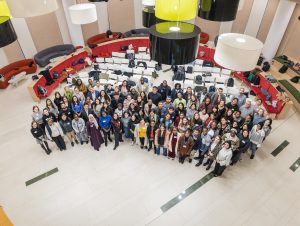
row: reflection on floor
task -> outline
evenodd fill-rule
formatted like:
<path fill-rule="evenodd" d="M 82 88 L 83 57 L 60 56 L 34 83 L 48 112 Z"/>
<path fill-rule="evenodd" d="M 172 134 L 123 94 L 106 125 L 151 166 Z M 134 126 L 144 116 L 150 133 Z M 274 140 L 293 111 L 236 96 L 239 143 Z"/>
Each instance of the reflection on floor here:
<path fill-rule="evenodd" d="M 257 154 L 255 160 L 250 160 L 248 154 L 244 154 L 241 161 L 236 166 L 227 168 L 223 177 L 212 179 L 165 213 L 160 209 L 163 205 L 205 176 L 207 172 L 204 167 L 197 167 L 187 162 L 182 165 L 177 162 L 131 146 L 127 142 L 115 151 L 111 142 L 107 148 L 102 147 L 100 152 L 96 152 L 88 145 L 78 145 L 72 148 L 68 142 L 68 150 L 63 152 L 53 149 L 53 153 L 48 157 L 35 142 L 29 131 L 31 110 L 33 104 L 25 86 L 30 82 L 29 80 L 17 87 L 9 87 L 5 90 L 0 90 L 0 101 L 1 105 L 0 118 L 0 135 L 1 139 L 0 148 L 0 205 L 4 206 L 7 213 L 15 225 L 30 226 L 56 225 L 54 226 L 95 225 L 105 226 L 114 225 L 127 225 L 132 226 L 153 225 L 246 225 L 265 226 L 300 225 L 299 211 L 300 207 L 300 169 L 293 172 L 288 168 L 300 157 L 299 140 L 299 134 L 300 116 L 291 111 L 285 120 L 278 120 L 274 122 L 273 131 Z M 55 167 L 60 171 L 27 187 L 25 182 Z M 290 144 L 275 158 L 270 154 L 286 139 Z M 166 77 L 160 76 L 161 81 Z"/>

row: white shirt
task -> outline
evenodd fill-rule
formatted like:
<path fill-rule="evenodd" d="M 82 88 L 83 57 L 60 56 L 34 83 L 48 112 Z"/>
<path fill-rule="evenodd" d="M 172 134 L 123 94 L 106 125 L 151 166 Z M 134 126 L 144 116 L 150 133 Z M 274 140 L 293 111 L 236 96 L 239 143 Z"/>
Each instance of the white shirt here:
<path fill-rule="evenodd" d="M 227 166 L 231 163 L 230 162 L 232 155 L 232 151 L 231 149 L 227 149 L 224 147 L 223 147 L 218 154 L 216 158 L 217 162 L 222 166 Z"/>

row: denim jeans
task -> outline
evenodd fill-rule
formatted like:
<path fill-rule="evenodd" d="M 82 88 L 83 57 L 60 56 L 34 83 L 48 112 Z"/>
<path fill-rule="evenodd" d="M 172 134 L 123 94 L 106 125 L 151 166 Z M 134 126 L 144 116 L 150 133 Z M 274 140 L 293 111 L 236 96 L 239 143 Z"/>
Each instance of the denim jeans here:
<path fill-rule="evenodd" d="M 160 145 L 156 147 L 155 150 L 155 154 L 160 155 L 160 149 L 163 148 L 163 155 L 166 156 L 167 156 L 168 152 L 166 147 L 165 149 L 162 145 Z"/>
<path fill-rule="evenodd" d="M 125 138 L 131 138 L 129 132 L 129 127 L 124 127 Z"/>
<path fill-rule="evenodd" d="M 251 151 L 251 154 L 254 155 L 255 155 L 257 149 L 257 145 L 251 142 L 250 143 L 250 147 L 249 147 Z"/>

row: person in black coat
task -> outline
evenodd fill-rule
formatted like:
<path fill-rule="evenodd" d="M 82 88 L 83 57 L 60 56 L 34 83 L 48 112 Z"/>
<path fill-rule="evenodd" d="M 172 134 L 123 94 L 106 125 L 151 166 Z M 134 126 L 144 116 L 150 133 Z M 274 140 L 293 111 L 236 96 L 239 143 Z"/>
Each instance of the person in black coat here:
<path fill-rule="evenodd" d="M 149 92 L 148 97 L 148 99 L 151 99 L 153 103 L 153 104 L 157 106 L 160 101 L 162 101 L 162 97 L 160 93 L 158 93 L 158 89 L 155 85 L 154 87 L 153 85 L 152 92 Z"/>
<path fill-rule="evenodd" d="M 86 122 L 90 119 L 89 118 L 88 116 L 91 114 L 94 115 L 94 113 L 92 109 L 90 107 L 89 109 L 89 104 L 87 103 L 85 103 L 82 110 L 80 115 L 82 119 Z"/>
<path fill-rule="evenodd" d="M 233 152 L 232 161 L 230 165 L 233 165 L 237 163 L 240 159 L 241 154 L 246 152 L 249 148 L 250 145 L 249 132 L 248 130 L 243 130 L 242 133 L 239 134 L 238 137 L 240 141 L 240 143 L 239 148 L 235 151 Z"/>
<path fill-rule="evenodd" d="M 47 155 L 48 155 L 52 152 L 48 145 L 47 140 L 46 142 L 45 134 L 42 128 L 41 129 L 37 122 L 33 121 L 32 120 L 31 127 L 31 133 L 36 140 L 39 145 L 43 148 Z"/>
<path fill-rule="evenodd" d="M 119 92 L 115 92 L 113 97 L 111 101 L 111 106 L 114 112 L 118 107 L 118 104 L 122 103 L 120 104 L 122 104 L 124 100 L 124 97 L 123 99 Z"/>
<path fill-rule="evenodd" d="M 54 96 L 55 96 L 54 101 L 53 101 L 56 106 L 57 106 L 58 110 L 62 109 L 61 108 L 61 104 L 63 103 L 63 98 L 59 92 L 57 91 Z"/>
<path fill-rule="evenodd" d="M 158 88 L 160 95 L 161 93 L 162 99 L 163 100 L 165 101 L 168 95 L 169 97 L 171 94 L 171 87 L 169 86 L 168 85 L 166 80 L 164 80 L 160 85 Z"/>
<path fill-rule="evenodd" d="M 156 131 L 158 127 L 155 121 L 151 121 L 148 127 L 147 126 L 146 134 L 149 144 L 148 151 L 150 151 L 153 147 L 155 150 L 154 140 L 155 142 L 155 131 Z"/>
<path fill-rule="evenodd" d="M 55 113 L 49 112 L 47 108 L 44 108 L 43 111 L 43 122 L 45 126 L 50 118 L 55 122 L 57 122 L 57 117 L 53 114 Z"/>

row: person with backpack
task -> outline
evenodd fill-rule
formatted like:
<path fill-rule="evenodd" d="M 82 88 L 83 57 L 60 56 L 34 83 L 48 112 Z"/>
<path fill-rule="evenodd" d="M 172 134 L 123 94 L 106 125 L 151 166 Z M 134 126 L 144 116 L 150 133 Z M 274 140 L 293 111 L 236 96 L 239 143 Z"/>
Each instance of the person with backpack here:
<path fill-rule="evenodd" d="M 53 140 L 56 144 L 60 151 L 66 150 L 66 146 L 65 142 L 63 138 L 64 134 L 59 124 L 60 123 L 55 122 L 51 119 L 49 119 L 47 123 L 45 131 L 46 131 L 46 134 L 49 140 Z"/>

